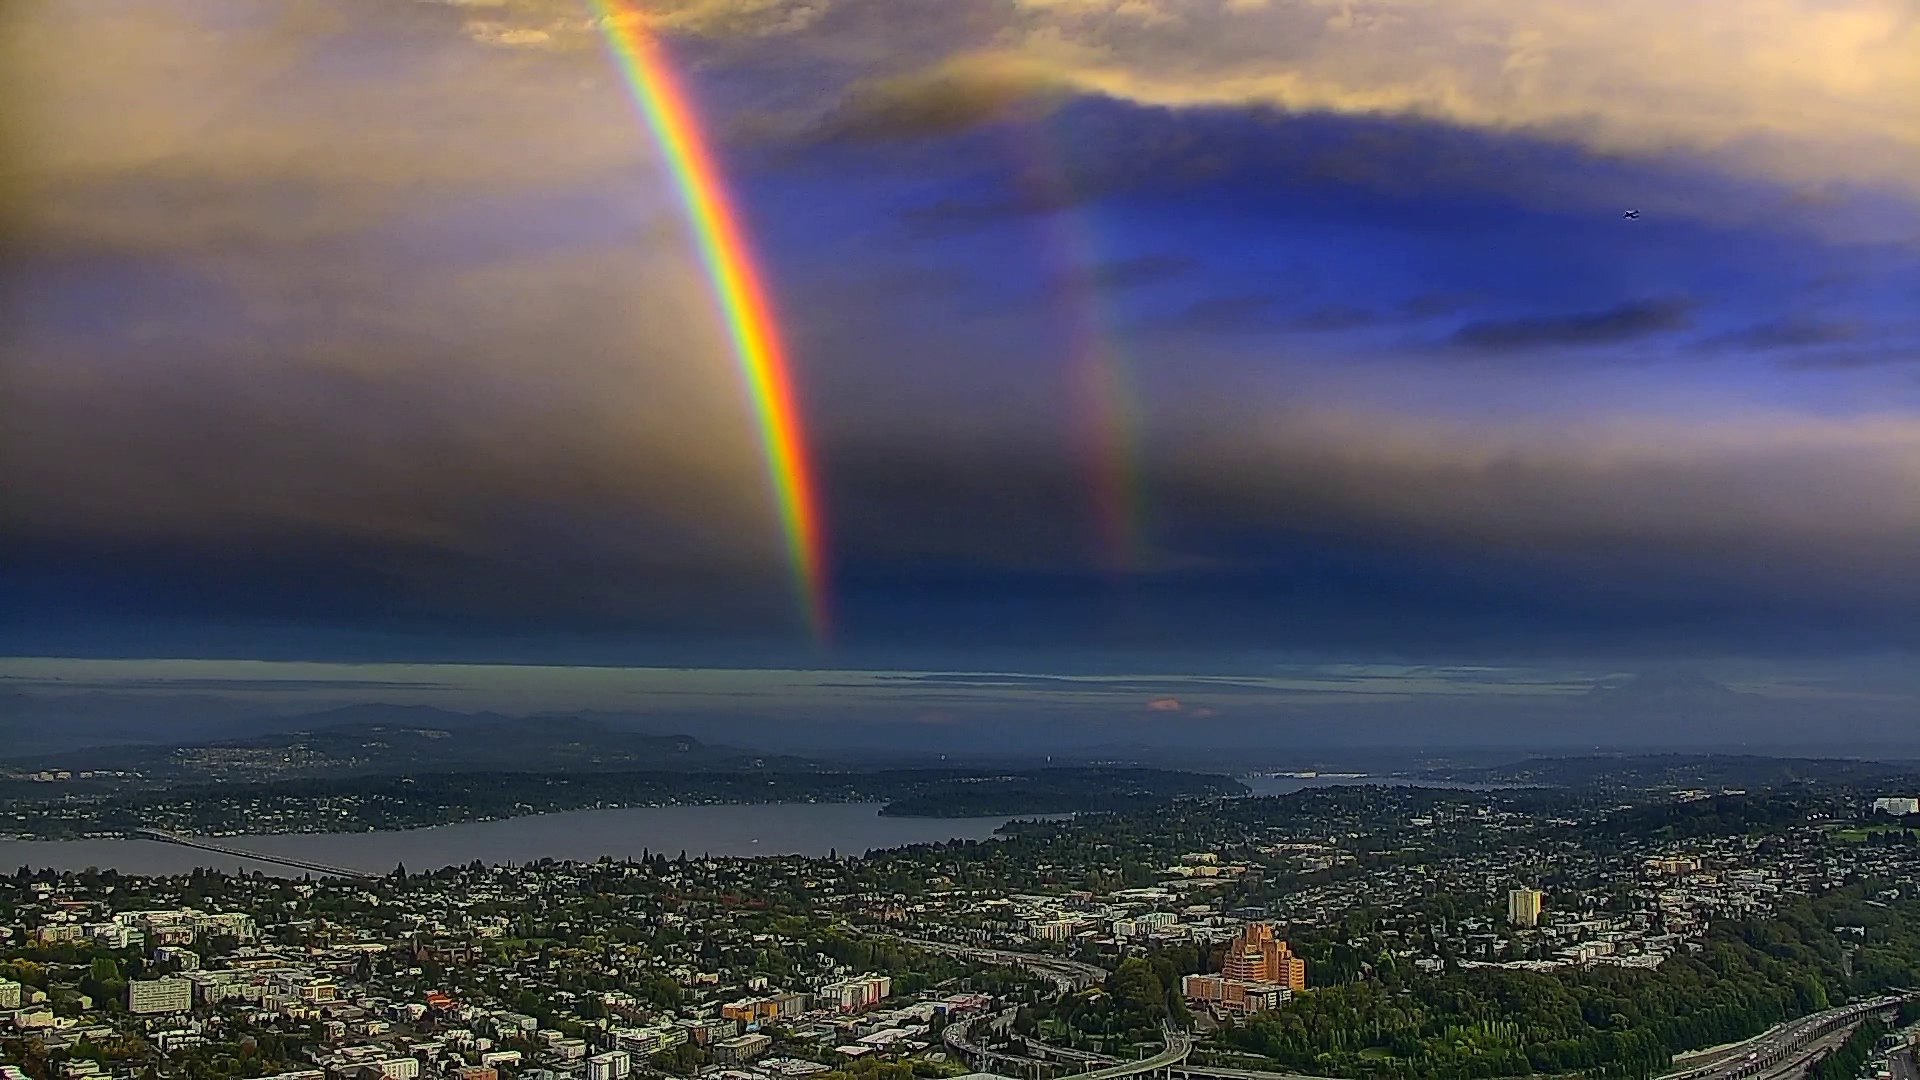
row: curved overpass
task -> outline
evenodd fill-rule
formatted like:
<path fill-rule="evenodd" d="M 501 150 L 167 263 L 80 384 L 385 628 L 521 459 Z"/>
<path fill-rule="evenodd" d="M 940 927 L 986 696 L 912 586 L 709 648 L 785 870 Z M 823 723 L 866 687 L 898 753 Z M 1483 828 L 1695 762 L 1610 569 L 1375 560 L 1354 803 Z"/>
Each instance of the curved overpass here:
<path fill-rule="evenodd" d="M 1062 1080 L 1113 1080 L 1173 1069 L 1185 1062 L 1192 1049 L 1193 1037 L 1186 1032 L 1167 1030 L 1166 1035 L 1166 1047 L 1158 1054 L 1137 1061 L 1123 1062 L 1076 1074 Z"/>
<path fill-rule="evenodd" d="M 952 1052 L 976 1068 L 985 1069 L 996 1065 L 1012 1069 L 1017 1076 L 1029 1073 L 1034 1064 L 1031 1060 L 988 1049 L 973 1039 L 972 1030 L 976 1023 L 984 1022 L 985 1027 L 1003 1029 L 1013 1021 L 1016 1010 L 1008 1009 L 994 1015 L 958 1020 L 947 1025 L 942 1032 L 943 1043 Z"/>

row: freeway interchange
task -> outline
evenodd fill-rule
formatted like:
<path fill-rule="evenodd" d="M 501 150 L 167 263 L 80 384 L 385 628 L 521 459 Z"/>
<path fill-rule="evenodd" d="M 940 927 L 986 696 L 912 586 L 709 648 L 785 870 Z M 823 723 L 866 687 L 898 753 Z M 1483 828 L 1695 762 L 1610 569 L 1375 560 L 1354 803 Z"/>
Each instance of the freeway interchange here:
<path fill-rule="evenodd" d="M 902 942 L 925 950 L 989 965 L 1018 968 L 1052 980 L 1060 993 L 1071 993 L 1101 984 L 1111 974 L 1106 969 L 1062 957 L 961 945 L 911 938 L 901 938 Z"/>
<path fill-rule="evenodd" d="M 1847 1031 L 1874 1013 L 1892 1011 L 1903 999 L 1897 996 L 1887 996 L 1827 1010 L 1780 1024 L 1759 1036 L 1716 1053 L 1711 1061 L 1669 1074 L 1662 1080 L 1739 1080 L 1757 1076 L 1770 1077 L 1783 1073 L 1797 1075 L 1810 1056 L 1801 1052 L 1835 1033 Z"/>
<path fill-rule="evenodd" d="M 1063 1066 L 1083 1069 L 1064 1076 L 1060 1080 L 1112 1080 L 1156 1074 L 1220 1080 L 1331 1080 L 1297 1074 L 1223 1068 L 1190 1064 L 1194 1038 L 1184 1031 L 1164 1029 L 1165 1048 L 1157 1054 L 1134 1061 L 1024 1039 L 1021 1054 L 989 1049 L 974 1037 L 975 1026 L 1002 1035 L 1010 1028 L 1016 1012 L 1012 1009 L 948 1025 L 944 1037 L 949 1049 L 978 1068 L 1009 1070 L 1012 1075 L 1039 1078 Z M 1795 1080 L 1813 1060 L 1871 1015 L 1896 1010 L 1904 996 L 1890 995 L 1826 1010 L 1788 1021 L 1741 1043 L 1694 1055 L 1682 1069 L 1665 1074 L 1660 1080 Z M 1076 992 L 1102 983 L 1109 973 L 1097 966 L 1056 956 L 957 945 L 916 939 L 903 939 L 915 946 L 982 963 L 1019 968 L 1052 980 L 1061 993 Z M 1910 1055 L 1896 1062 L 1896 1080 L 1920 1080 L 1920 1070 Z"/>

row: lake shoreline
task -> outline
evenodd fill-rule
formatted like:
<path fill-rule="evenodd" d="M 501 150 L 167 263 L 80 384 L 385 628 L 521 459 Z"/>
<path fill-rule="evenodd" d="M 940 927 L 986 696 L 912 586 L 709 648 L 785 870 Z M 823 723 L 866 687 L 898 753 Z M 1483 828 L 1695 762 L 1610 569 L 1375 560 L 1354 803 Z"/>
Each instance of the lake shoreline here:
<path fill-rule="evenodd" d="M 390 830 L 245 834 L 196 838 L 262 855 L 383 873 L 402 863 L 417 870 L 481 862 L 490 864 L 525 863 L 549 859 L 589 862 L 604 857 L 636 859 L 647 853 L 705 857 L 761 857 L 850 855 L 917 844 L 992 840 L 1008 822 L 1035 819 L 1037 814 L 965 818 L 910 818 L 880 815 L 880 803 L 802 803 L 675 805 L 574 810 Z M 185 873 L 195 868 L 258 870 L 271 876 L 299 876 L 285 867 L 140 837 L 95 837 L 63 840 L 0 840 L 0 866 L 81 870 L 90 866 L 130 873 Z"/>

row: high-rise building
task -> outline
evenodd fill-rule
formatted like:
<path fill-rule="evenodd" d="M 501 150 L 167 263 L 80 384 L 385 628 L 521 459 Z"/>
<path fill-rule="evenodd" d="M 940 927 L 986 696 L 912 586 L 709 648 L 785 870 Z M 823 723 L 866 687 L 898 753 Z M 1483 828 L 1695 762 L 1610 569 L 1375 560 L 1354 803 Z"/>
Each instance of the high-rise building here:
<path fill-rule="evenodd" d="M 23 998 L 23 989 L 21 983 L 9 980 L 0 979 L 0 1009 L 12 1010 L 20 1008 Z"/>
<path fill-rule="evenodd" d="M 1229 943 L 1221 974 L 1228 981 L 1282 985 L 1295 992 L 1306 988 L 1306 962 L 1292 954 L 1286 941 L 1276 938 L 1272 925 L 1268 923 L 1251 923 Z"/>
<path fill-rule="evenodd" d="M 1526 886 L 1508 891 L 1508 920 L 1514 926 L 1532 927 L 1538 924 L 1543 907 L 1544 893 Z"/>
<path fill-rule="evenodd" d="M 157 1014 L 189 1011 L 192 1006 L 192 983 L 186 979 L 162 978 L 151 980 L 134 980 L 127 983 L 128 1010 L 136 1014 Z"/>

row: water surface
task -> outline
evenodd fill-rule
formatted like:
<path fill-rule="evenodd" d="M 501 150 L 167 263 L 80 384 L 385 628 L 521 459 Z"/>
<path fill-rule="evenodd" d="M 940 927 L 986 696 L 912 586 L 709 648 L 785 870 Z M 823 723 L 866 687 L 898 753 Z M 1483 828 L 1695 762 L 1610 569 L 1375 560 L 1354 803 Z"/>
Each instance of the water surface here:
<path fill-rule="evenodd" d="M 879 804 L 760 804 L 650 807 L 565 812 L 399 831 L 330 834 L 295 834 L 216 838 L 214 844 L 372 872 L 388 872 L 400 863 L 415 872 L 478 860 L 488 864 L 533 862 L 542 859 L 590 861 L 603 857 L 636 858 L 648 850 L 675 858 L 684 850 L 689 856 L 858 855 L 868 850 L 958 839 L 988 839 L 1009 817 L 946 819 L 881 817 Z M 0 873 L 21 865 L 79 871 L 89 866 L 138 874 L 182 874 L 197 867 L 298 876 L 298 870 L 154 841 L 105 839 L 65 841 L 0 841 Z"/>
<path fill-rule="evenodd" d="M 1466 791 L 1485 791 L 1518 790 L 1526 785 L 1489 784 L 1406 778 L 1382 774 L 1323 774 L 1315 776 L 1257 775 L 1239 777 L 1254 796 L 1269 796 L 1289 794 L 1306 789 L 1352 786 L 1414 787 Z"/>

